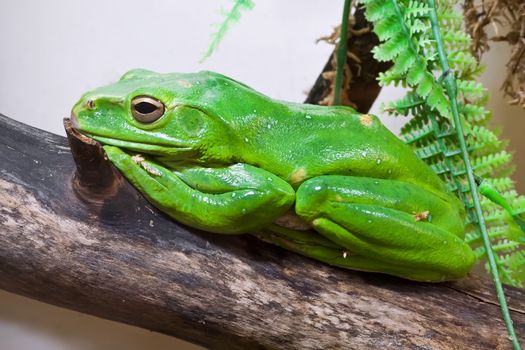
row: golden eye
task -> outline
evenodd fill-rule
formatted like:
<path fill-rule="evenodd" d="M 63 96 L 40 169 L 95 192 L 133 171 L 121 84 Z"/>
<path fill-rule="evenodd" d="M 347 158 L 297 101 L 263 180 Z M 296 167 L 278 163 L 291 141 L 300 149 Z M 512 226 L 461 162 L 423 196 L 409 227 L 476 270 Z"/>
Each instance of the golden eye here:
<path fill-rule="evenodd" d="M 165 111 L 165 107 L 163 103 L 156 99 L 148 96 L 136 96 L 131 102 L 131 112 L 134 118 L 138 121 L 142 123 L 151 123 L 157 120 L 162 117 Z"/>

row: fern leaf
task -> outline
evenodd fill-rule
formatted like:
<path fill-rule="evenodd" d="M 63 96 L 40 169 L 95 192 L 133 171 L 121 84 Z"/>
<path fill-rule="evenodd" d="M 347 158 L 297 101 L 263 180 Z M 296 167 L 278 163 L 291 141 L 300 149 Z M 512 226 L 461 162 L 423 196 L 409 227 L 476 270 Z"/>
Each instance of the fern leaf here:
<path fill-rule="evenodd" d="M 384 110 L 393 115 L 413 116 L 401 131 L 401 138 L 414 149 L 415 153 L 431 167 L 464 202 L 467 209 L 467 229 L 466 238 L 481 259 L 485 254 L 479 233 L 475 228 L 477 220 L 473 209 L 472 194 L 466 178 L 466 170 L 461 157 L 455 130 L 451 121 L 450 101 L 440 82 L 440 63 L 437 59 L 436 43 L 431 30 L 428 2 L 421 0 L 361 0 L 365 4 L 367 18 L 375 24 L 374 30 L 382 42 L 374 52 L 375 58 L 393 62 L 392 67 L 378 78 L 381 85 L 393 84 L 408 87 L 409 91 L 402 99 L 388 103 Z M 455 9 L 458 0 L 442 0 L 437 8 L 440 25 L 447 30 L 442 37 L 449 65 L 457 78 L 458 100 L 461 124 L 465 132 L 465 137 L 473 168 L 477 175 L 488 181 L 498 190 L 504 192 L 504 197 L 512 208 L 514 215 L 525 214 L 525 198 L 515 192 L 513 183 L 507 176 L 512 171 L 511 154 L 505 150 L 506 143 L 498 138 L 498 133 L 488 129 L 486 125 L 492 115 L 486 108 L 487 94 L 483 86 L 475 81 L 483 69 L 469 51 L 471 38 L 462 31 L 462 14 Z M 525 273 L 519 273 L 514 269 L 523 267 L 524 254 L 517 254 L 525 248 L 525 237 L 508 213 L 491 201 L 483 200 L 481 206 L 485 216 L 489 237 L 502 261 L 498 268 L 504 280 L 515 285 L 524 284 Z M 514 264 L 507 263 L 516 260 Z"/>
<path fill-rule="evenodd" d="M 395 59 L 400 53 L 408 49 L 408 43 L 405 39 L 405 37 L 402 32 L 398 31 L 396 34 L 389 38 L 389 41 L 377 46 L 373 48 L 374 58 L 379 61 L 391 61 Z"/>
<path fill-rule="evenodd" d="M 491 113 L 484 108 L 483 106 L 477 105 L 470 103 L 465 103 L 461 108 L 461 112 L 464 117 L 468 123 L 473 124 L 478 124 L 487 121 L 491 117 Z"/>
<path fill-rule="evenodd" d="M 413 92 L 408 92 L 402 99 L 395 101 L 390 102 L 387 106 L 382 109 L 396 115 L 402 115 L 406 116 L 410 114 L 415 115 L 417 114 L 419 109 L 418 107 L 422 106 L 425 102 L 423 99 Z M 416 120 L 419 124 L 420 120 L 418 119 L 411 119 Z M 407 130 L 407 127 L 404 128 Z"/>
<path fill-rule="evenodd" d="M 231 25 L 238 22 L 241 16 L 241 10 L 247 10 L 252 9 L 254 5 L 251 0 L 235 0 L 235 1 L 230 11 L 226 12 L 222 11 L 225 18 L 223 22 L 219 26 L 217 31 L 212 35 L 212 39 L 210 44 L 200 60 L 201 63 L 208 58 L 216 49 L 222 40 L 229 29 Z"/>
<path fill-rule="evenodd" d="M 486 96 L 486 90 L 481 83 L 475 81 L 469 80 L 465 80 L 457 79 L 457 85 L 458 91 L 463 94 L 464 98 L 469 100 L 476 99 Z"/>

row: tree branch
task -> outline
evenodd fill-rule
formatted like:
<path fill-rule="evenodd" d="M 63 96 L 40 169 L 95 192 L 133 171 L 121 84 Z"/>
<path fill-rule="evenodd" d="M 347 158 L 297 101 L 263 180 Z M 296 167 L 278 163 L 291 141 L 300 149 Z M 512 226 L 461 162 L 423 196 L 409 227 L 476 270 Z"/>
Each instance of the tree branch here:
<path fill-rule="evenodd" d="M 373 25 L 365 19 L 364 6 L 358 6 L 352 18 L 350 33 L 347 42 L 347 51 L 349 56 L 347 60 L 347 74 L 346 79 L 350 79 L 350 81 L 342 85 L 347 87 L 344 92 L 346 101 L 354 105 L 357 111 L 364 113 L 368 112 L 381 90 L 381 86 L 378 84 L 377 77 L 380 73 L 385 71 L 393 64 L 389 62 L 379 62 L 373 56 L 372 49 L 380 43 L 376 35 L 372 30 Z M 334 53 L 330 56 L 321 73 L 316 80 L 304 103 L 319 104 L 326 101 L 326 97 L 332 93 L 335 74 L 335 68 Z"/>
<path fill-rule="evenodd" d="M 172 335 L 215 349 L 277 348 L 300 349 L 366 348 L 413 349 L 506 349 L 509 345 L 490 282 L 474 277 L 454 283 L 440 284 L 417 283 L 378 274 L 354 272 L 331 267 L 285 251 L 248 236 L 224 236 L 197 231 L 172 221 L 153 207 L 111 168 L 95 151 L 79 168 L 88 173 L 93 161 L 102 169 L 98 179 L 104 185 L 93 190 L 95 197 L 88 196 L 90 192 L 78 188 L 84 181 L 75 176 L 75 166 L 66 139 L 19 123 L 0 115 L 0 288 L 56 305 Z M 525 334 L 525 295 L 523 290 L 508 288 L 509 303 L 518 333 Z"/>

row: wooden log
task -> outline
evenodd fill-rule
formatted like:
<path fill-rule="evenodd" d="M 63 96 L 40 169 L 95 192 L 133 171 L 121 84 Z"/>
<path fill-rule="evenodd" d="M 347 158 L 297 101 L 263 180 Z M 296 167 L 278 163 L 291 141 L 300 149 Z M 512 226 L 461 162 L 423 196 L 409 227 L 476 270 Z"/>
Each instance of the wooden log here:
<path fill-rule="evenodd" d="M 66 139 L 22 124 L 0 115 L 0 288 L 45 302 L 174 336 L 214 349 L 376 349 L 510 349 L 490 281 L 475 276 L 453 283 L 429 284 L 412 282 L 379 274 L 356 272 L 332 267 L 300 256 L 262 242 L 251 236 L 224 236 L 197 231 L 172 221 L 152 206 L 136 191 L 105 165 L 96 152 L 78 162 L 89 170 L 92 161 L 102 168 L 100 175 L 89 175 L 87 182 L 99 176 L 104 186 L 93 189 L 94 197 L 89 198 L 89 191 L 75 190 L 75 165 Z M 525 331 L 525 295 L 523 290 L 507 288 L 511 313 L 523 343 Z M 105 186 L 116 181 L 119 186 Z"/>
<path fill-rule="evenodd" d="M 377 80 L 379 74 L 386 71 L 392 64 L 391 62 L 379 62 L 373 56 L 372 49 L 379 44 L 379 40 L 376 35 L 372 30 L 372 24 L 366 20 L 364 7 L 358 6 L 352 18 L 351 31 L 347 41 L 347 50 L 348 54 L 347 63 L 351 78 L 346 89 L 343 92 L 346 97 L 343 101 L 346 100 L 358 111 L 362 113 L 367 113 L 381 90 L 381 87 Z M 312 104 L 320 104 L 331 93 L 333 80 L 335 76 L 335 67 L 334 52 L 327 61 L 304 102 Z M 332 78 L 327 80 L 326 74 Z"/>

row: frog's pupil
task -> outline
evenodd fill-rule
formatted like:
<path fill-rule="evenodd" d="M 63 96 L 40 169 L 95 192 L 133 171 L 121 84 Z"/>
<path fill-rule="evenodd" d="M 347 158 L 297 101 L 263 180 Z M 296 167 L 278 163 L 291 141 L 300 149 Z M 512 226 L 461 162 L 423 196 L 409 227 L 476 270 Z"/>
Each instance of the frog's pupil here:
<path fill-rule="evenodd" d="M 136 111 L 142 114 L 148 114 L 153 112 L 158 108 L 155 105 L 147 102 L 141 102 L 136 105 L 135 106 Z"/>

